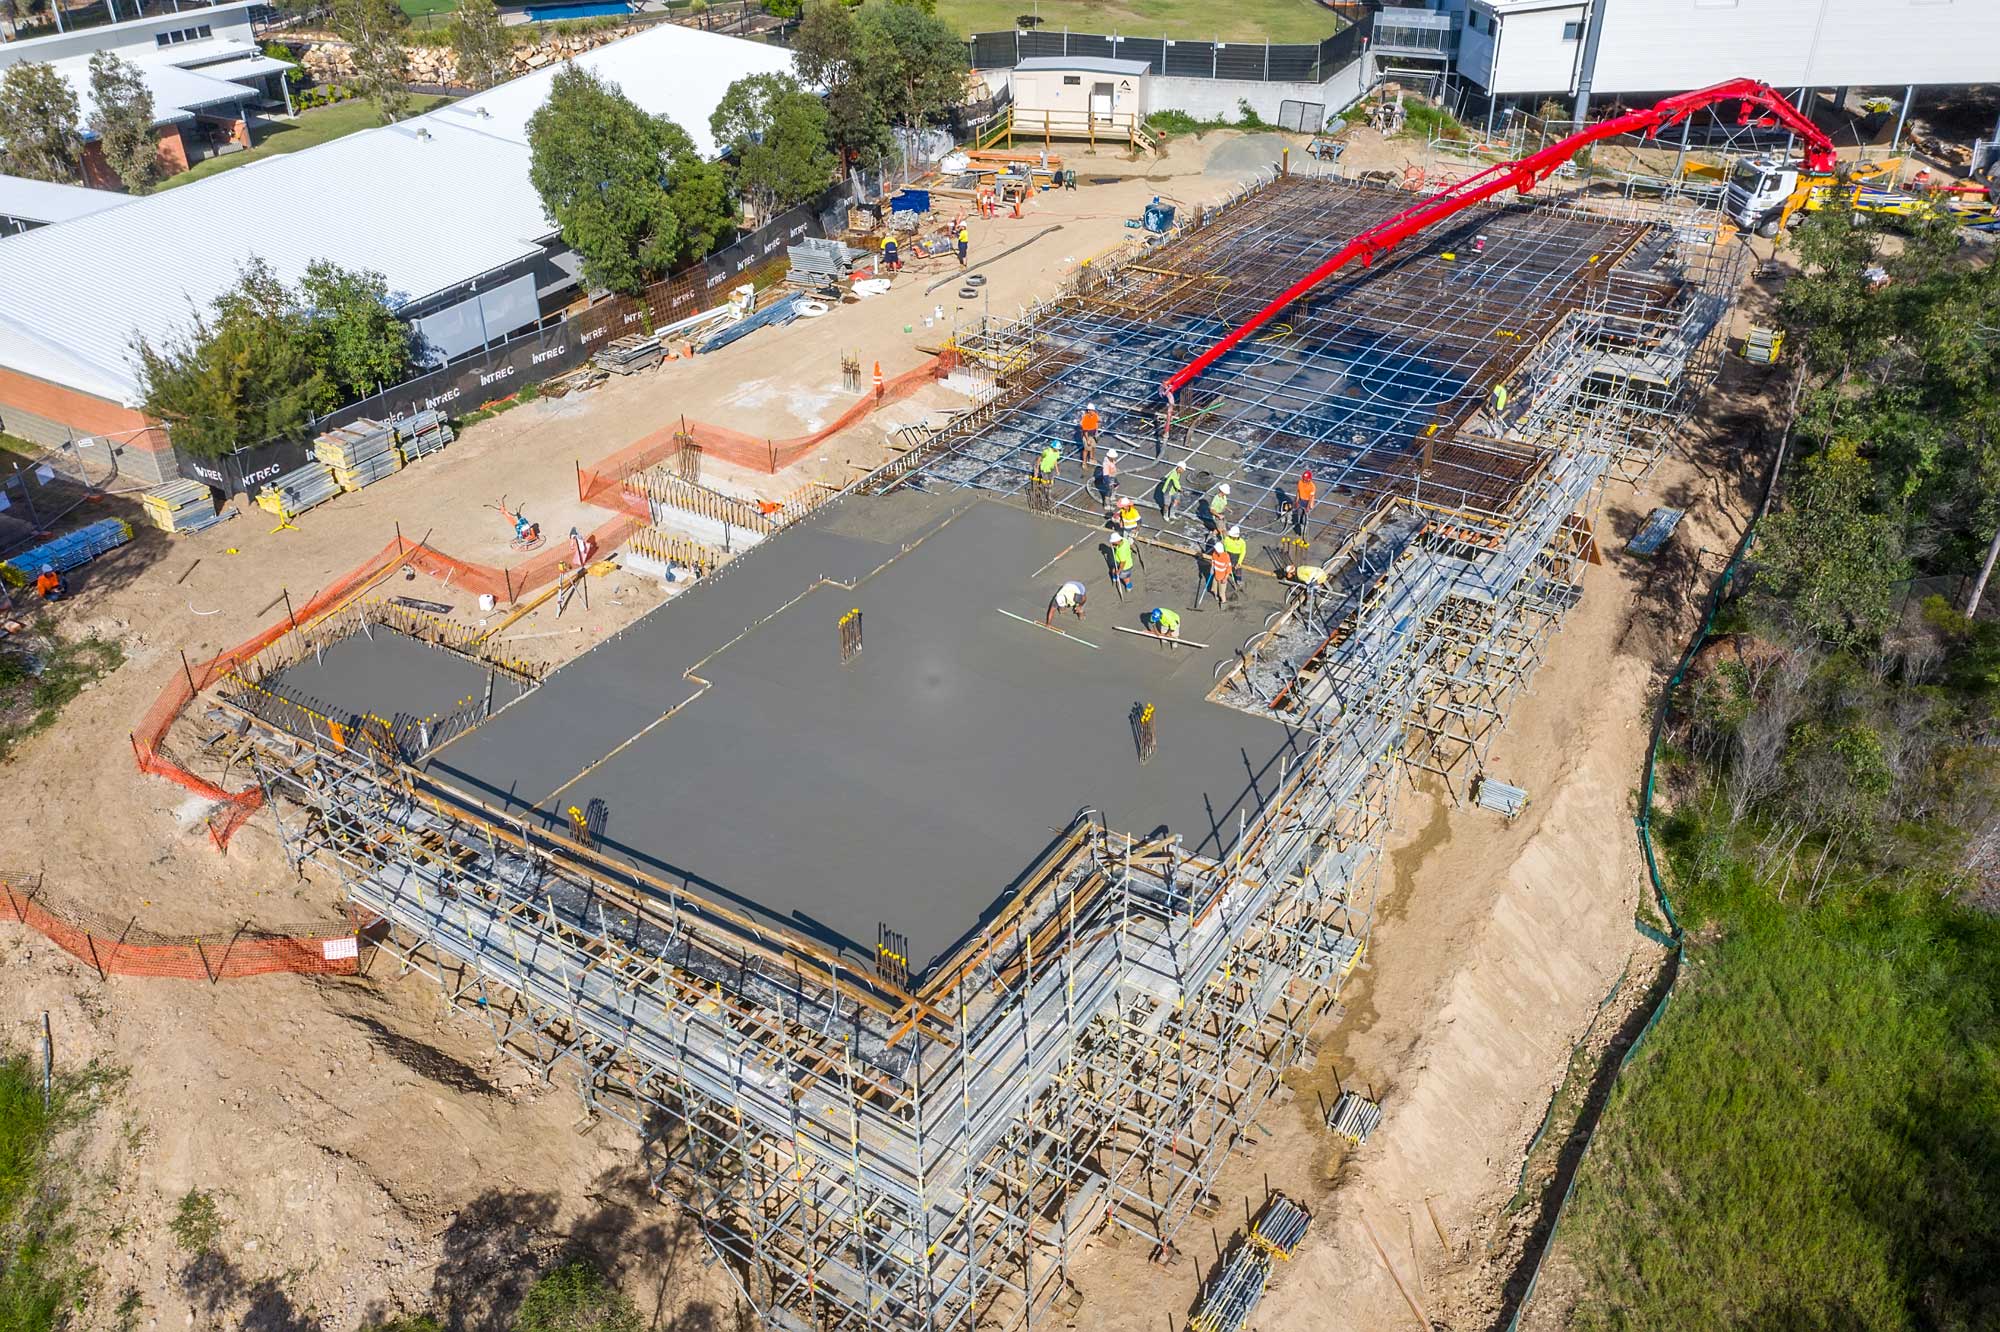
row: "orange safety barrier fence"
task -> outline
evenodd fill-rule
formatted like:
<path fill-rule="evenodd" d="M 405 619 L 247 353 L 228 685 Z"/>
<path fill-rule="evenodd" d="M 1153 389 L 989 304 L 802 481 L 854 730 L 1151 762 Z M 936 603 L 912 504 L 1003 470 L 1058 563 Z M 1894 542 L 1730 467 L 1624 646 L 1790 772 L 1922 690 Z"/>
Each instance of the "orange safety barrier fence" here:
<path fill-rule="evenodd" d="M 871 388 L 830 423 L 806 435 L 773 441 L 726 427 L 683 418 L 602 459 L 590 469 L 579 468 L 579 499 L 609 507 L 625 507 L 632 501 L 619 498 L 623 481 L 677 453 L 684 438 L 690 439 L 708 456 L 751 470 L 773 474 L 791 466 L 834 435 L 847 429 L 886 403 L 903 400 L 950 371 L 952 361 L 940 355 L 911 370 L 887 379 L 879 397 Z"/>
<path fill-rule="evenodd" d="M 356 974 L 359 964 L 359 934 L 347 926 L 312 927 L 299 931 L 277 931 L 245 927 L 199 936 L 158 935 L 130 921 L 120 925 L 87 914 L 53 900 L 43 888 L 24 892 L 0 881 L 0 919 L 13 919 L 42 935 L 60 949 L 95 969 L 102 979 L 114 975 L 216 981 L 280 973 L 332 975 Z"/>
<path fill-rule="evenodd" d="M 142 717 L 130 737 L 138 768 L 224 806 L 207 822 L 210 838 L 220 850 L 265 803 L 261 787 L 232 793 L 191 772 L 167 747 L 166 735 L 189 702 L 218 680 L 235 672 L 285 634 L 336 610 L 390 570 L 409 565 L 474 595 L 484 594 L 511 605 L 561 576 L 576 560 L 575 544 L 565 537 L 551 539 L 546 548 L 513 567 L 499 567 L 464 561 L 399 535 L 381 550 L 293 609 L 292 613 L 246 640 L 175 677 Z M 622 481 L 678 450 L 682 434 L 691 434 L 706 453 L 752 469 L 778 472 L 885 403 L 903 399 L 950 370 L 953 361 L 948 352 L 885 382 L 881 393 L 868 392 L 830 424 L 805 436 L 780 441 L 764 440 L 728 428 L 684 420 L 647 436 L 578 473 L 580 499 L 613 511 L 613 516 L 586 535 L 586 560 L 618 547 L 652 520 L 645 497 L 625 492 Z"/>

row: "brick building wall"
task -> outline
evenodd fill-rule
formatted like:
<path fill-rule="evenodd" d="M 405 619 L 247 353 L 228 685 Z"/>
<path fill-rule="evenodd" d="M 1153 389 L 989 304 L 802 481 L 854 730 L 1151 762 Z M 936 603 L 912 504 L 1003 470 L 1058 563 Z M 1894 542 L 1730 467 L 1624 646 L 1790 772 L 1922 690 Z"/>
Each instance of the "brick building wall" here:
<path fill-rule="evenodd" d="M 52 448 L 76 444 L 89 462 L 114 467 L 119 477 L 149 485 L 179 476 L 178 457 L 164 430 L 142 413 L 123 405 L 0 367 L 0 431 Z"/>

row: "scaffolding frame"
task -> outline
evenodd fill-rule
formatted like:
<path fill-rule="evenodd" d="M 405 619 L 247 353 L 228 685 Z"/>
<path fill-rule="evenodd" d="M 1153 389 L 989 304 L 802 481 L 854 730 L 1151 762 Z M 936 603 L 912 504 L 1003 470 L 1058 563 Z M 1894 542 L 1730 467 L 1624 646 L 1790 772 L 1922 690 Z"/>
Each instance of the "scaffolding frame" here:
<path fill-rule="evenodd" d="M 1243 520 L 1267 556 L 1322 551 L 1328 582 L 1300 590 L 1218 669 L 1211 700 L 1284 721 L 1297 739 L 1223 851 L 1198 858 L 1171 834 L 1143 841 L 1083 808 L 978 932 L 921 977 L 886 943 L 873 969 L 486 802 L 418 766 L 430 740 L 347 743 L 267 679 L 226 699 L 253 723 L 253 761 L 288 857 L 338 874 L 365 935 L 543 1076 L 572 1075 L 584 1106 L 632 1126 L 654 1190 L 696 1219 L 712 1252 L 769 1326 L 786 1329 L 1039 1329 L 1071 1313 L 1077 1248 L 1106 1225 L 1163 1245 L 1215 1205 L 1215 1181 L 1363 957 L 1400 776 L 1433 771 L 1458 795 L 1469 787 L 1577 592 L 1601 484 L 1665 440 L 1697 368 L 1631 429 L 1611 414 L 1587 371 L 1615 318 L 1621 354 L 1693 361 L 1711 347 L 1715 309 L 1691 310 L 1724 263 L 1691 263 L 1692 231 L 1678 224 L 1564 208 L 1484 207 L 1442 240 L 1316 291 L 1285 326 L 1217 363 L 1164 439 L 1151 391 L 1160 366 L 1193 351 L 1399 197 L 1337 181 L 1280 178 L 1211 211 L 1157 249 L 1015 319 L 960 327 L 953 343 L 992 394 L 864 483 L 877 495 L 911 484 L 972 486 L 1023 502 L 1039 447 L 1092 401 L 1149 482 L 1169 453 L 1195 475 L 1243 481 Z M 1324 498 L 1306 522 L 1268 502 L 1303 465 L 1322 469 Z M 1493 409 L 1492 383 L 1532 383 L 1517 413 Z M 1096 518 L 1096 505 L 1065 477 L 1055 503 Z M 1184 522 L 1146 537 L 1182 550 L 1202 538 Z"/>

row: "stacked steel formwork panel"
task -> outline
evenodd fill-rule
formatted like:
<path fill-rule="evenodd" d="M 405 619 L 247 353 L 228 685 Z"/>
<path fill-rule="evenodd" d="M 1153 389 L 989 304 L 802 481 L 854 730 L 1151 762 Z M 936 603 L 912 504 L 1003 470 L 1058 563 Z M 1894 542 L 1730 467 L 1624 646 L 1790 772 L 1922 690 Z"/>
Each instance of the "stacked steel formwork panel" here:
<path fill-rule="evenodd" d="M 1707 281 L 1655 281 L 1693 243 L 1659 223 L 1556 209 L 1489 208 L 1446 241 L 1330 285 L 1277 332 L 1216 364 L 1158 449 L 1199 476 L 1238 482 L 1245 525 L 1268 555 L 1308 554 L 1330 572 L 1325 586 L 1301 591 L 1219 670 L 1213 701 L 1286 720 L 1300 739 L 1266 801 L 1214 858 L 1189 857 L 1174 839 L 1139 840 L 1083 811 L 977 934 L 917 981 L 893 967 L 873 972 L 482 802 L 382 747 L 338 745 L 273 713 L 260 772 L 292 857 L 335 869 L 378 942 L 537 1069 L 572 1073 L 585 1103 L 633 1126 L 654 1187 L 697 1217 L 714 1252 L 771 1327 L 844 1329 L 1036 1328 L 1068 1315 L 1076 1246 L 1106 1224 L 1164 1243 L 1212 1201 L 1217 1177 L 1366 948 L 1382 843 L 1401 773 L 1420 766 L 1466 786 L 1575 597 L 1597 490 L 1642 432 L 1596 430 L 1588 357 L 1603 358 L 1606 320 L 1620 317 L 1621 352 L 1700 366 L 1717 314 L 1691 312 Z M 1020 496 L 1039 447 L 1092 401 L 1151 482 L 1159 374 L 1402 196 L 1321 181 L 1282 180 L 1240 197 L 1148 255 L 1014 321 L 959 330 L 958 351 L 994 377 L 994 397 L 871 478 L 866 490 L 957 484 Z M 1322 505 L 1303 520 L 1262 501 L 1306 464 L 1323 470 Z M 1184 550 L 1200 533 L 1185 522 L 1153 525 L 1145 539 Z M 1516 413 L 1494 410 L 1492 383 L 1533 381 Z M 1097 517 L 1080 480 L 1060 487 L 1059 506 Z M 1692 377 L 1656 415 L 1667 423 Z"/>

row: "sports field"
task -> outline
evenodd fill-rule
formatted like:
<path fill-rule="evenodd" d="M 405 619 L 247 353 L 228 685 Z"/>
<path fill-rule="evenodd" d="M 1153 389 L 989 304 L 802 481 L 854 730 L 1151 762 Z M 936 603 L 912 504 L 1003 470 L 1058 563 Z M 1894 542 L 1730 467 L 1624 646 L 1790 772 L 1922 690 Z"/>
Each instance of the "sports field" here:
<path fill-rule="evenodd" d="M 1201 39 L 1241 42 L 1302 43 L 1322 41 L 1343 26 L 1343 21 L 1315 0 L 1240 0 L 1223 7 L 1184 0 L 938 0 L 936 13 L 963 34 L 1015 29 L 1019 15 L 1040 16 L 1040 30 Z M 436 0 L 406 0 L 406 4 L 432 2 Z"/>

